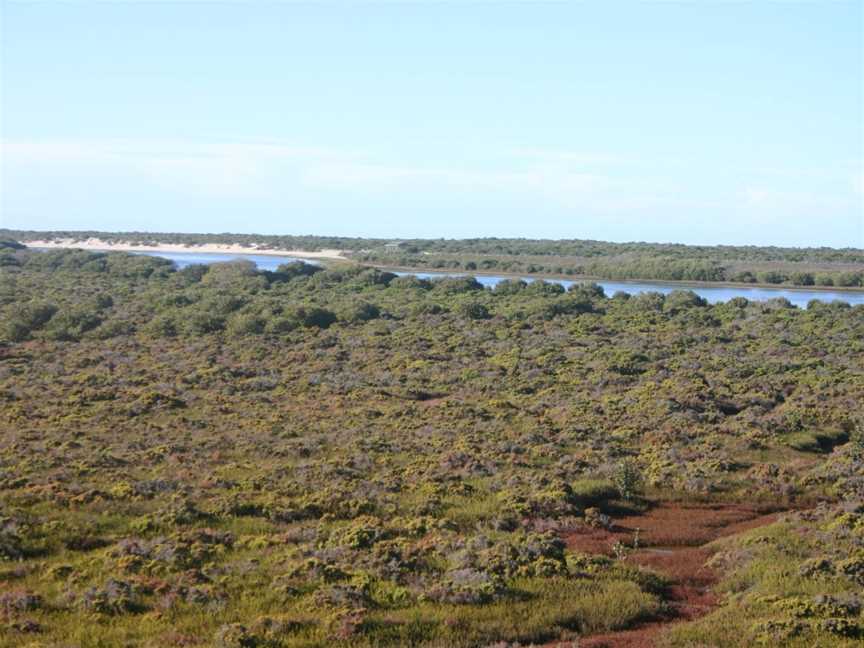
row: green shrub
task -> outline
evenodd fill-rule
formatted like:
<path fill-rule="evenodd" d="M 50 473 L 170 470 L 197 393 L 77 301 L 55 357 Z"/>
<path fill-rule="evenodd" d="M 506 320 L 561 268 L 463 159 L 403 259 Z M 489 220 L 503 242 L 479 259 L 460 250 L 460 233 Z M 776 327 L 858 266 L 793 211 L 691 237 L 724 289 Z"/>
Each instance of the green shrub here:
<path fill-rule="evenodd" d="M 11 341 L 17 342 L 28 339 L 32 332 L 40 329 L 52 319 L 58 309 L 54 304 L 43 302 L 30 302 L 17 306 L 13 306 L 8 313 L 0 328 L 0 335 Z"/>
<path fill-rule="evenodd" d="M 790 280 L 794 285 L 803 286 L 811 286 L 815 284 L 815 280 L 812 273 L 804 272 L 793 272 L 790 276 Z"/>
<path fill-rule="evenodd" d="M 506 279 L 497 283 L 492 292 L 497 295 L 512 295 L 517 294 L 525 289 L 529 285 L 524 280 L 518 279 Z"/>
<path fill-rule="evenodd" d="M 310 327 L 315 327 L 325 329 L 337 321 L 337 316 L 331 311 L 325 308 L 315 307 L 308 308 L 304 307 L 300 307 L 294 312 L 294 316 L 303 326 Z"/>
<path fill-rule="evenodd" d="M 340 320 L 350 323 L 358 323 L 376 319 L 381 315 L 380 308 L 374 304 L 366 302 L 359 302 L 350 305 L 341 311 L 340 316 Z"/>
<path fill-rule="evenodd" d="M 229 319 L 226 327 L 226 331 L 229 335 L 236 336 L 240 336 L 260 334 L 264 332 L 266 325 L 264 318 L 252 313 L 238 313 Z"/>
<path fill-rule="evenodd" d="M 218 332 L 223 330 L 225 326 L 225 318 L 203 310 L 199 310 L 189 313 L 184 323 L 185 331 L 189 334 L 195 336 L 208 334 Z"/>
<path fill-rule="evenodd" d="M 169 315 L 157 315 L 145 326 L 145 330 L 148 335 L 154 337 L 175 337 L 178 333 L 178 326 L 173 316 Z"/>
<path fill-rule="evenodd" d="M 298 277 L 309 277 L 324 270 L 319 266 L 300 261 L 296 261 L 285 264 L 278 265 L 276 272 L 277 278 L 284 279 L 290 279 Z"/>
<path fill-rule="evenodd" d="M 742 271 L 737 273 L 732 276 L 731 281 L 735 282 L 746 283 L 757 283 L 757 277 L 750 271 Z"/>
<path fill-rule="evenodd" d="M 265 332 L 272 334 L 285 334 L 297 328 L 300 324 L 297 318 L 285 315 L 278 315 L 268 319 L 265 325 Z"/>
<path fill-rule="evenodd" d="M 12 239 L 6 238 L 0 238 L 0 250 L 19 250 L 26 249 L 27 246 L 19 242 Z"/>
<path fill-rule="evenodd" d="M 478 302 L 466 302 L 460 306 L 459 311 L 463 316 L 473 320 L 480 320 L 489 319 L 491 316 L 486 306 Z"/>
<path fill-rule="evenodd" d="M 85 333 L 97 327 L 102 321 L 101 317 L 96 313 L 84 307 L 73 307 L 58 312 L 50 321 L 46 329 L 46 337 L 53 340 L 64 341 L 71 341 L 78 340 Z"/>
<path fill-rule="evenodd" d="M 786 280 L 786 276 L 781 272 L 771 270 L 773 271 L 767 271 L 759 272 L 757 276 L 760 282 L 765 283 L 774 284 L 778 284 L 782 283 Z"/>
<path fill-rule="evenodd" d="M 665 297 L 663 309 L 674 313 L 691 308 L 704 307 L 707 305 L 707 300 L 690 290 L 674 290 Z"/>
<path fill-rule="evenodd" d="M 644 480 L 641 471 L 635 461 L 631 459 L 626 459 L 618 465 L 613 477 L 615 487 L 622 498 L 628 501 L 632 501 L 639 498 Z"/>

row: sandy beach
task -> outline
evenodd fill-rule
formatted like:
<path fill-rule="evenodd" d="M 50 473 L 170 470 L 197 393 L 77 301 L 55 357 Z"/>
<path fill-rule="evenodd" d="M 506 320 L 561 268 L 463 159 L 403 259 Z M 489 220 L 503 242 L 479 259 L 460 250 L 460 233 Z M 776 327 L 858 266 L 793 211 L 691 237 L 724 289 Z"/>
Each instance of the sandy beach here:
<path fill-rule="evenodd" d="M 252 254 L 278 256 L 286 256 L 315 259 L 328 259 L 347 260 L 341 250 L 333 249 L 326 249 L 314 252 L 299 250 L 286 250 L 266 248 L 262 249 L 253 245 L 247 246 L 236 244 L 208 244 L 189 246 L 182 244 L 139 245 L 130 243 L 105 241 L 97 238 L 90 238 L 85 240 L 65 239 L 21 241 L 29 247 L 48 248 L 71 248 L 98 251 L 159 252 L 190 253 L 243 254 Z"/>

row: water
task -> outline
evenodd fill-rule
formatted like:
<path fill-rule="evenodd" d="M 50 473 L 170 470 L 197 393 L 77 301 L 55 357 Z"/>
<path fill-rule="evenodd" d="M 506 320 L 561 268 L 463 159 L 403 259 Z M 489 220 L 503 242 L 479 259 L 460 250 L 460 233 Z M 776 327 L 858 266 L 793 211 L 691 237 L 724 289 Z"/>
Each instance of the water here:
<path fill-rule="evenodd" d="M 606 294 L 610 296 L 619 291 L 634 294 L 649 292 L 667 293 L 683 289 L 691 290 L 711 303 L 725 302 L 735 297 L 743 297 L 752 301 L 759 301 L 782 297 L 799 307 L 804 307 L 813 299 L 828 302 L 839 300 L 853 305 L 864 304 L 864 292 L 838 289 L 824 290 L 753 287 L 745 285 L 737 286 L 712 286 L 640 281 L 615 281 L 599 280 L 595 282 L 603 287 Z M 170 259 L 180 268 L 195 264 L 206 264 L 244 259 L 252 261 L 262 270 L 276 270 L 279 265 L 297 261 L 316 264 L 315 260 L 281 256 L 246 254 L 230 254 L 179 252 L 139 252 L 152 256 L 157 256 Z M 444 277 L 456 277 L 473 276 L 469 273 L 425 272 L 396 272 L 397 275 L 404 276 L 413 274 L 421 278 L 432 279 Z M 474 275 L 478 282 L 487 287 L 493 287 L 503 280 L 518 278 L 531 282 L 537 278 L 481 275 Z M 545 279 L 551 283 L 560 284 L 566 288 L 581 281 L 557 279 Z"/>
<path fill-rule="evenodd" d="M 838 300 L 847 302 L 852 305 L 864 304 L 864 291 L 827 290 L 751 287 L 746 285 L 736 286 L 707 286 L 699 284 L 672 284 L 660 282 L 597 280 L 593 282 L 601 286 L 608 297 L 619 291 L 634 295 L 646 292 L 656 292 L 668 294 L 675 290 L 691 290 L 711 303 L 725 302 L 735 297 L 743 297 L 752 301 L 762 301 L 783 296 L 796 306 L 805 307 L 809 301 L 815 299 L 826 302 Z M 487 287 L 492 287 L 507 279 L 522 279 L 530 282 L 538 279 L 530 277 L 516 277 L 477 275 L 477 281 Z M 468 274 L 434 273 L 419 273 L 399 272 L 395 273 L 404 276 L 413 274 L 421 278 L 432 279 L 444 276 L 456 277 L 472 276 Z M 556 283 L 568 288 L 574 284 L 585 282 L 559 279 L 544 279 L 550 283 Z"/>
<path fill-rule="evenodd" d="M 178 252 L 140 252 L 136 251 L 135 254 L 160 257 L 169 259 L 175 263 L 178 269 L 182 269 L 191 265 L 227 262 L 241 260 L 248 260 L 254 262 L 259 269 L 264 270 L 275 271 L 279 265 L 300 261 L 313 264 L 319 264 L 314 260 L 285 256 L 250 254 L 210 253 Z"/>

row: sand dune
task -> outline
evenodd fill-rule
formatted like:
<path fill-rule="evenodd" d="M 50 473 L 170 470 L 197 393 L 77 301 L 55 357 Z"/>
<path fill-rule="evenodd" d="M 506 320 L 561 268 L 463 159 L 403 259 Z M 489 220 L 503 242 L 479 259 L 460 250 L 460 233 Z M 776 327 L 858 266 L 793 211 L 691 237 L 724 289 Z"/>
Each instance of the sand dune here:
<path fill-rule="evenodd" d="M 326 249 L 312 252 L 301 250 L 286 250 L 266 248 L 262 249 L 253 245 L 247 246 L 236 244 L 205 244 L 192 246 L 180 244 L 161 243 L 157 245 L 143 245 L 134 243 L 105 241 L 97 238 L 82 240 L 68 239 L 40 240 L 21 241 L 30 247 L 49 248 L 72 248 L 97 251 L 161 252 L 188 253 L 254 254 L 278 256 L 287 256 L 318 259 L 346 259 L 342 251 L 335 249 Z"/>

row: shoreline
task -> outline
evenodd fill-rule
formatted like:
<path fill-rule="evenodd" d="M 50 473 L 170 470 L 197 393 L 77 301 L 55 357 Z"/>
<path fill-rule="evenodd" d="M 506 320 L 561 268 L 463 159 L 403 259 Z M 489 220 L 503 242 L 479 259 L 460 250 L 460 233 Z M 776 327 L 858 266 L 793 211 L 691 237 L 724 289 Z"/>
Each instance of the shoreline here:
<path fill-rule="evenodd" d="M 238 254 L 249 254 L 273 256 L 285 256 L 315 259 L 326 259 L 348 261 L 341 250 L 327 249 L 312 252 L 300 250 L 284 250 L 251 246 L 245 246 L 238 244 L 208 244 L 194 245 L 163 243 L 156 245 L 148 245 L 105 241 L 101 239 L 92 238 L 84 240 L 66 239 L 20 241 L 29 247 L 36 247 L 46 249 L 81 249 L 91 251 L 160 252 L 169 253 Z"/>
<path fill-rule="evenodd" d="M 67 238 L 50 240 L 38 239 L 20 241 L 28 246 L 49 249 L 81 249 L 91 251 L 107 251 L 180 253 L 223 254 L 278 256 L 350 262 L 366 267 L 384 270 L 418 274 L 501 277 L 518 279 L 559 280 L 578 282 L 612 282 L 624 284 L 648 284 L 684 288 L 701 288 L 762 289 L 773 290 L 863 293 L 864 287 L 818 286 L 797 286 L 785 284 L 750 283 L 723 281 L 714 282 L 687 280 L 650 279 L 618 279 L 588 275 L 566 275 L 562 274 L 452 269 L 439 269 L 381 264 L 357 261 L 345 255 L 345 251 L 336 249 L 325 249 L 317 251 L 287 250 L 230 244 L 206 244 L 194 245 L 163 243 L 156 245 L 148 245 L 107 241 L 96 238 L 81 240 Z"/>
<path fill-rule="evenodd" d="M 545 273 L 518 273 L 502 271 L 491 271 L 452 269 L 448 270 L 422 268 L 405 266 L 384 265 L 365 262 L 357 262 L 361 265 L 391 271 L 438 275 L 479 276 L 512 278 L 517 279 L 558 280 L 571 281 L 575 283 L 584 282 L 612 282 L 624 284 L 647 284 L 685 288 L 689 287 L 704 288 L 728 288 L 739 289 L 744 288 L 799 291 L 848 292 L 864 293 L 864 287 L 852 286 L 848 287 L 832 286 L 800 286 L 785 284 L 751 283 L 723 281 L 714 282 L 690 280 L 644 279 L 618 279 L 588 275 L 569 275 Z"/>

